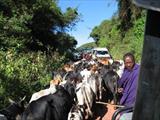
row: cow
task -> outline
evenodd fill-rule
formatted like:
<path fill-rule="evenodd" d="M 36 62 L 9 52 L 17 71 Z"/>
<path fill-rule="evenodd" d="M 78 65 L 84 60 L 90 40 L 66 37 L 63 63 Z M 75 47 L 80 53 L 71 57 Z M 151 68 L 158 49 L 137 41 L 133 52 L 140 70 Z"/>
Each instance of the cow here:
<path fill-rule="evenodd" d="M 85 118 L 85 108 L 83 106 L 77 105 L 73 105 L 68 115 L 68 120 L 84 120 Z"/>
<path fill-rule="evenodd" d="M 119 75 L 117 74 L 118 73 L 113 70 L 111 70 L 107 72 L 103 75 L 102 80 L 105 86 L 108 90 L 110 90 L 113 95 L 114 104 L 117 104 L 117 92 L 118 86 L 117 81 L 118 83 Z"/>
<path fill-rule="evenodd" d="M 124 66 L 124 61 L 122 60 L 115 60 L 112 64 L 112 69 L 117 72 L 117 73 L 119 76 L 120 79 L 122 75 L 124 70 L 125 64 Z"/>
<path fill-rule="evenodd" d="M 11 104 L 7 107 L 0 110 L 0 120 L 16 120 L 17 116 L 21 114 L 24 110 L 25 109 L 24 104 L 25 96 L 23 99 L 18 102 L 12 101 L 14 100 L 9 99 L 10 103 Z"/>
<path fill-rule="evenodd" d="M 77 84 L 81 83 L 83 78 L 80 73 L 76 73 L 75 71 L 69 71 L 65 76 L 65 80 L 58 85 L 63 86 L 66 91 L 68 91 L 71 96 L 72 100 L 75 102 L 77 102 L 76 87 Z"/>
<path fill-rule="evenodd" d="M 33 94 L 29 102 L 31 103 L 32 101 L 36 101 L 38 99 L 42 97 L 50 94 L 54 94 L 56 92 L 55 81 L 57 80 L 51 80 L 50 83 L 50 87 L 39 91 Z M 58 84 L 57 82 L 56 84 Z"/>
<path fill-rule="evenodd" d="M 117 93 L 117 82 L 121 77 L 123 73 L 124 68 L 124 64 L 123 60 L 115 60 L 111 65 L 107 65 L 99 64 L 99 72 L 102 78 L 102 86 L 108 90 L 111 95 L 107 94 L 109 95 L 107 96 L 112 98 L 113 96 L 113 100 L 115 104 L 116 104 L 118 100 L 116 99 L 118 99 L 117 96 L 118 98 Z"/>
<path fill-rule="evenodd" d="M 80 73 L 83 77 L 83 81 L 87 81 L 87 80 L 91 74 L 90 67 L 90 65 L 88 65 L 87 68 L 83 69 Z"/>
<path fill-rule="evenodd" d="M 86 83 L 88 82 L 83 82 L 78 84 L 77 83 L 76 90 L 77 100 L 77 104 L 81 106 L 84 106 L 85 110 L 85 118 L 91 118 L 93 117 L 93 113 L 94 105 L 96 100 L 96 96 L 91 87 L 90 84 Z"/>
<path fill-rule="evenodd" d="M 102 98 L 102 76 L 101 78 L 100 74 L 91 74 L 87 80 L 88 85 L 89 84 L 96 96 L 96 100 L 101 100 Z"/>
<path fill-rule="evenodd" d="M 35 101 L 32 101 L 27 107 L 21 116 L 21 120 L 67 120 L 68 116 L 68 114 L 71 108 L 73 103 L 72 102 L 71 97 L 67 91 L 61 86 L 57 85 L 56 88 L 57 91 L 53 94 L 50 94 L 42 97 Z"/>

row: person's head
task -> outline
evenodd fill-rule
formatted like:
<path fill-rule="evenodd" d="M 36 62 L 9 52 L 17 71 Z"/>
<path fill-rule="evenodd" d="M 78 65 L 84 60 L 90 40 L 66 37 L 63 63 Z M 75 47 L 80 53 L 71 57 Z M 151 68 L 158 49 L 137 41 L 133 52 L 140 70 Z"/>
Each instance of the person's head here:
<path fill-rule="evenodd" d="M 129 52 L 130 53 L 126 53 L 123 57 L 124 63 L 125 64 L 125 68 L 130 70 L 134 67 L 135 63 L 135 58 L 133 54 Z"/>

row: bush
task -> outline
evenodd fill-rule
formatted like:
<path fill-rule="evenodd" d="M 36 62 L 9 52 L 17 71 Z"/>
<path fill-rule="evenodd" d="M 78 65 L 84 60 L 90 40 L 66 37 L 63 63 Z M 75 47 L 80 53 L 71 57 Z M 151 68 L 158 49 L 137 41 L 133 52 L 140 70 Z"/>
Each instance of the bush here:
<path fill-rule="evenodd" d="M 15 100 L 22 98 L 23 96 L 27 96 L 27 100 L 29 100 L 33 92 L 38 91 L 41 89 L 43 89 L 44 85 L 48 84 L 51 79 L 51 72 L 56 69 L 60 67 L 65 60 L 65 56 L 59 56 L 59 54 L 55 53 L 54 52 L 53 56 L 48 56 L 44 53 L 39 52 L 37 53 L 30 53 L 24 54 L 20 53 L 18 54 L 12 51 L 10 51 L 4 52 L 0 51 L 0 94 L 1 98 L 0 107 L 2 107 L 7 104 L 8 100 L 9 97 Z"/>

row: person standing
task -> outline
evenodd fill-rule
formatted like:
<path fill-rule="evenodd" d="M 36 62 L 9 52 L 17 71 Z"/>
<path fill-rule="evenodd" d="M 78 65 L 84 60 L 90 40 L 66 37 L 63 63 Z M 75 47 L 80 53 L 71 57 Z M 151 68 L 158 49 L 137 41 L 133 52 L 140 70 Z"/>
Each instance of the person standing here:
<path fill-rule="evenodd" d="M 125 68 L 124 69 L 122 76 L 118 81 L 118 86 L 121 88 L 118 88 L 118 92 L 121 93 L 120 105 L 123 105 L 125 107 L 134 107 L 136 101 L 136 97 L 138 85 L 138 80 L 140 65 L 136 63 L 135 62 L 135 58 L 133 54 L 131 53 L 127 53 L 123 56 L 124 64 Z M 127 111 L 123 112 L 122 112 L 118 118 L 120 119 L 118 120 L 132 120 L 132 118 L 133 112 Z"/>
<path fill-rule="evenodd" d="M 125 54 L 124 54 L 123 58 L 124 62 L 124 69 L 121 77 L 118 81 L 118 87 L 119 85 L 118 91 L 121 95 L 120 101 L 120 105 L 128 107 L 134 107 L 135 102 L 136 100 L 136 96 L 138 84 L 138 80 L 140 65 L 135 62 L 135 58 L 133 54 L 129 52 Z M 107 114 L 101 119 L 103 120 L 111 120 L 113 115 L 114 114 L 116 110 L 113 105 L 109 105 L 107 106 L 108 110 Z M 126 112 L 117 116 L 117 119 L 120 120 L 131 120 L 133 112 L 126 113 L 127 111 Z"/>
<path fill-rule="evenodd" d="M 117 91 L 122 93 L 122 96 L 120 100 L 120 105 L 129 106 L 134 106 L 136 100 L 136 96 L 138 84 L 138 80 L 139 72 L 140 65 L 136 63 L 135 62 L 135 58 L 133 54 L 131 53 L 126 53 L 123 57 L 124 62 L 125 66 L 124 71 L 121 78 L 118 81 L 118 86 L 120 86 L 119 90 Z"/>

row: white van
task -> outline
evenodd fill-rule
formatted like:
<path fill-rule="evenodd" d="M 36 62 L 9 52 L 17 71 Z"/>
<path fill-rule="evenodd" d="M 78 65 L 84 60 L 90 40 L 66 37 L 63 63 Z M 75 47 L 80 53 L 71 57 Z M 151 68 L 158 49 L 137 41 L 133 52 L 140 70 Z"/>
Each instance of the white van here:
<path fill-rule="evenodd" d="M 97 57 L 100 58 L 105 57 L 110 58 L 111 57 L 107 48 L 93 48 L 92 53 L 93 57 Z"/>
<path fill-rule="evenodd" d="M 92 57 L 93 59 L 102 58 L 107 58 L 108 60 L 112 60 L 111 55 L 110 56 L 109 52 L 107 48 L 93 48 L 92 53 Z"/>

